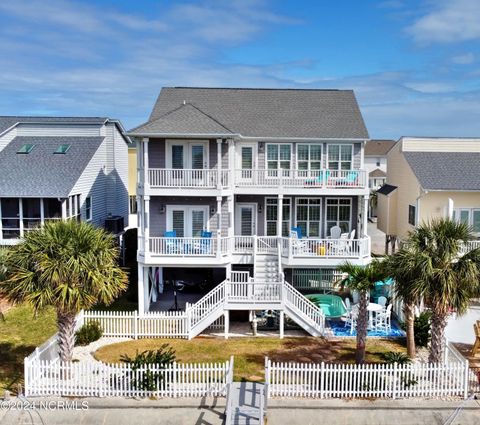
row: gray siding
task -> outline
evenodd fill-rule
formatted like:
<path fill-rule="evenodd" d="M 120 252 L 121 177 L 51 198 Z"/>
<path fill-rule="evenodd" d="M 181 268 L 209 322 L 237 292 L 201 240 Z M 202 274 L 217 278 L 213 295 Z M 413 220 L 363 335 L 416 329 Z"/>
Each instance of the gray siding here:
<path fill-rule="evenodd" d="M 150 139 L 148 145 L 148 152 L 149 168 L 165 168 L 166 163 L 165 156 L 165 139 Z"/>
<path fill-rule="evenodd" d="M 124 217 L 124 224 L 126 228 L 128 226 L 129 214 L 128 177 L 128 145 L 115 124 L 107 124 L 112 127 L 113 131 L 114 145 L 114 156 L 115 162 L 114 167 L 114 171 L 116 175 L 116 182 L 115 191 L 116 195 L 115 210 L 115 215 Z"/>
<path fill-rule="evenodd" d="M 103 136 L 105 130 L 102 125 L 87 124 L 83 125 L 77 124 L 34 124 L 22 123 L 17 126 L 17 136 L 46 136 L 50 137 L 57 136 Z"/>
<path fill-rule="evenodd" d="M 17 128 L 13 128 L 13 129 L 9 131 L 2 136 L 0 138 L 0 151 L 2 151 L 17 135 Z"/>
<path fill-rule="evenodd" d="M 152 196 L 150 200 L 150 236 L 155 237 L 162 237 L 165 231 L 170 230 L 166 228 L 167 214 L 166 207 L 169 205 L 181 205 L 192 206 L 196 205 L 203 206 L 208 206 L 209 226 L 210 231 L 217 232 L 218 226 L 216 215 L 216 209 L 217 205 L 216 198 L 212 197 L 201 197 L 197 198 L 181 197 L 162 197 Z M 227 225 L 222 230 L 222 235 L 227 235 Z M 160 209 L 162 205 L 165 206 L 165 213 L 160 213 Z M 222 203 L 222 213 L 227 210 L 225 209 Z M 229 223 L 222 220 L 222 223 Z M 212 214 L 213 209 L 215 212 Z"/>

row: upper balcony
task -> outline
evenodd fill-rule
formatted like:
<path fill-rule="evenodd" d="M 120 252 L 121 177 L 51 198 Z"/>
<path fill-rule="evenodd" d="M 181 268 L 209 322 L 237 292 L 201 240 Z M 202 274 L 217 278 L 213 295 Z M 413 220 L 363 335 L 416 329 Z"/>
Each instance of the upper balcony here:
<path fill-rule="evenodd" d="M 234 183 L 237 193 L 250 193 L 253 187 L 257 193 L 271 193 L 272 189 L 277 189 L 282 191 L 287 194 L 311 194 L 313 188 L 316 194 L 321 194 L 321 192 L 330 193 L 334 190 L 341 189 L 343 194 L 352 194 L 357 195 L 359 191 L 364 191 L 367 187 L 367 179 L 368 175 L 365 170 L 332 170 L 328 169 L 314 170 L 280 169 L 244 169 L 240 170 L 235 170 Z"/>
<path fill-rule="evenodd" d="M 184 194 L 189 195 L 208 195 L 215 196 L 220 190 L 232 190 L 240 194 L 251 194 L 252 192 L 260 194 L 269 194 L 281 191 L 286 194 L 312 194 L 312 190 L 315 189 L 315 195 L 328 194 L 338 190 L 345 195 L 356 195 L 363 194 L 368 188 L 368 175 L 365 170 L 309 170 L 283 169 L 279 170 L 265 169 L 220 170 L 214 169 L 184 169 L 150 168 L 147 174 L 149 186 L 153 194 L 160 189 L 163 196 Z"/>
<path fill-rule="evenodd" d="M 338 265 L 348 260 L 356 264 L 367 264 L 370 260 L 370 238 L 366 236 L 358 239 L 335 239 L 305 238 L 299 239 L 288 237 L 235 236 L 231 237 L 212 238 L 188 237 L 150 237 L 147 245 L 143 260 L 147 262 L 168 265 L 213 265 L 226 264 L 232 262 L 253 263 L 256 254 L 263 254 L 280 255 L 282 262 L 285 266 L 333 266 Z"/>

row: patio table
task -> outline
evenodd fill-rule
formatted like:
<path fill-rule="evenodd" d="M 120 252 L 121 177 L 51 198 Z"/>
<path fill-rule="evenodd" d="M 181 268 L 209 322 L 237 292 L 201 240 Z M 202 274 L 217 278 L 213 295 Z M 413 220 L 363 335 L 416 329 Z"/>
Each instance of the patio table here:
<path fill-rule="evenodd" d="M 383 310 L 383 309 L 382 305 L 376 303 L 372 303 L 370 302 L 367 307 L 367 309 L 369 316 L 369 321 L 368 328 L 369 330 L 374 328 L 373 323 L 373 313 L 377 313 Z M 351 308 L 354 308 L 358 310 L 358 304 L 356 304 Z"/>

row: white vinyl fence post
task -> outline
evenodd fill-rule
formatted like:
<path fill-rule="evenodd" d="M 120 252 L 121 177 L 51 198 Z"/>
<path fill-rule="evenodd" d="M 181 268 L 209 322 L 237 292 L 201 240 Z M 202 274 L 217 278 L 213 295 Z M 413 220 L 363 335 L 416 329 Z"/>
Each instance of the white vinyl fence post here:
<path fill-rule="evenodd" d="M 393 379 L 392 398 L 395 399 L 396 399 L 397 387 L 397 366 L 398 366 L 396 361 L 393 365 Z"/>
<path fill-rule="evenodd" d="M 134 320 L 134 339 L 138 339 L 138 322 L 139 318 L 138 315 L 138 311 L 136 310 L 135 309 L 133 318 Z"/>

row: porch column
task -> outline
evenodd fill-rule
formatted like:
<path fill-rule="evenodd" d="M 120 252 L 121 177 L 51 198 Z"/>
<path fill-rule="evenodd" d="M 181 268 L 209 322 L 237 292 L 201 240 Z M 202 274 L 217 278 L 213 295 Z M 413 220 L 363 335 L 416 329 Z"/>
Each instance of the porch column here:
<path fill-rule="evenodd" d="M 229 333 L 229 310 L 225 310 L 224 313 L 224 335 L 225 339 L 228 339 Z"/>
<path fill-rule="evenodd" d="M 150 306 L 150 301 L 149 278 L 150 280 L 149 271 L 149 267 L 145 267 L 144 269 L 143 276 L 144 296 L 144 312 L 148 311 Z"/>
<path fill-rule="evenodd" d="M 219 191 L 222 187 L 222 139 L 217 139 L 217 174 L 217 188 Z"/>
<path fill-rule="evenodd" d="M 61 210 L 62 218 L 64 221 L 67 217 L 67 202 L 69 201 L 67 196 L 67 198 L 64 199 L 61 204 Z"/>
<path fill-rule="evenodd" d="M 282 231 L 283 211 L 283 194 L 279 194 L 278 196 L 277 209 L 277 237 L 282 237 Z"/>
<path fill-rule="evenodd" d="M 150 216 L 149 218 L 150 210 L 150 196 L 143 196 L 144 200 L 144 211 L 143 215 L 144 235 L 144 251 L 145 253 L 149 252 L 149 226 Z"/>
<path fill-rule="evenodd" d="M 139 315 L 143 315 L 145 311 L 145 307 L 144 298 L 145 300 L 144 291 L 144 267 L 143 265 L 139 263 L 138 266 L 138 307 Z"/>
<path fill-rule="evenodd" d="M 45 219 L 44 214 L 44 198 L 40 198 L 40 214 L 41 226 L 45 225 L 44 224 Z"/>
<path fill-rule="evenodd" d="M 143 142 L 143 170 L 144 189 L 149 189 L 150 187 L 150 182 L 148 176 L 149 172 L 148 171 L 149 166 L 148 151 L 148 147 L 149 139 L 144 137 Z"/>
<path fill-rule="evenodd" d="M 217 258 L 221 258 L 221 230 L 222 232 L 221 225 L 221 215 L 222 201 L 222 197 L 217 195 L 216 199 L 217 203 L 217 208 L 216 212 L 217 218 L 217 236 L 216 234 L 217 242 Z"/>
<path fill-rule="evenodd" d="M 234 185 L 234 181 L 236 177 L 235 168 L 235 157 L 234 144 L 234 140 L 232 139 L 228 139 L 228 163 L 230 172 L 229 179 L 229 187 L 233 187 Z"/>
<path fill-rule="evenodd" d="M 227 197 L 228 215 L 228 236 L 233 238 L 234 234 L 234 197 L 235 196 L 231 195 Z"/>
<path fill-rule="evenodd" d="M 23 213 L 23 199 L 21 198 L 19 198 L 19 221 L 20 237 L 22 237 L 24 236 L 24 232 Z"/>
<path fill-rule="evenodd" d="M 284 311 L 280 309 L 279 322 L 280 338 L 283 339 L 284 337 Z"/>
<path fill-rule="evenodd" d="M 364 194 L 363 199 L 363 206 L 362 227 L 362 234 L 361 236 L 363 237 L 367 235 L 368 221 L 368 214 L 369 196 Z"/>

